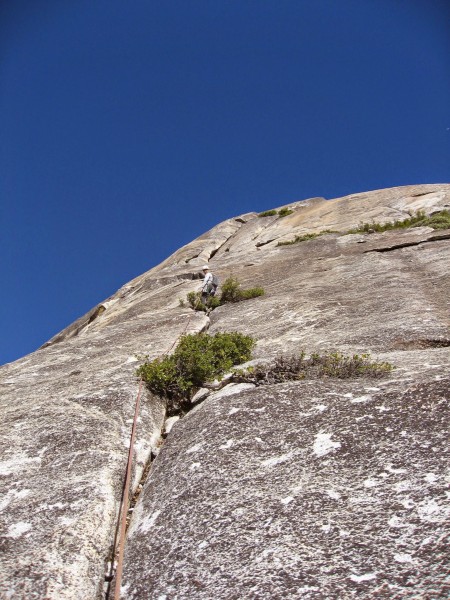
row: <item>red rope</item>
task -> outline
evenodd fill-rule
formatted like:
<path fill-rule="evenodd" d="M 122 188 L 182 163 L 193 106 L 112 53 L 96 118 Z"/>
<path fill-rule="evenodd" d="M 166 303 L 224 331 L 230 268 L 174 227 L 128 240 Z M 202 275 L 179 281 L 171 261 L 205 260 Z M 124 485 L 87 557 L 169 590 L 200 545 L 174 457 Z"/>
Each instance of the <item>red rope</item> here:
<path fill-rule="evenodd" d="M 119 547 L 117 568 L 116 572 L 114 600 L 120 600 L 120 592 L 122 577 L 126 528 L 126 524 L 129 505 L 129 493 L 132 465 L 134 445 L 137 421 L 138 418 L 143 381 L 141 376 L 136 402 L 128 455 L 128 459 L 126 471 L 126 476 L 123 495 L 121 521 L 118 547 Z M 191 315 L 187 322 L 183 332 L 177 337 L 172 345 L 163 355 L 164 356 L 170 352 L 182 335 L 186 332 L 192 317 Z"/>
<path fill-rule="evenodd" d="M 122 577 L 125 540 L 127 514 L 129 506 L 129 493 L 134 444 L 136 430 L 137 420 L 139 412 L 140 400 L 143 381 L 141 377 L 136 403 L 129 449 L 125 484 L 124 489 L 122 506 L 121 525 L 119 539 L 119 549 L 118 562 L 116 576 L 114 600 L 120 600 L 120 590 Z"/>

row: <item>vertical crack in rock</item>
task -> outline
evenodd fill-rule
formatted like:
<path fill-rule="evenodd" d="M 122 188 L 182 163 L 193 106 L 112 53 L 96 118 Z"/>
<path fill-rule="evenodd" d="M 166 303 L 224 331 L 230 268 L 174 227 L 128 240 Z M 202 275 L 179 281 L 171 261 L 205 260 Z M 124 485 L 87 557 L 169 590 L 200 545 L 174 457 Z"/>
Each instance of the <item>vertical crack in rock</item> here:
<path fill-rule="evenodd" d="M 166 411 L 156 448 L 152 451 L 148 460 L 144 467 L 141 477 L 132 494 L 129 503 L 126 520 L 126 526 L 124 544 L 126 547 L 129 528 L 132 520 L 134 510 L 138 502 L 145 485 L 151 473 L 154 461 L 156 460 L 165 441 L 170 434 L 171 429 L 175 422 L 182 419 L 194 409 L 198 409 L 207 397 L 206 395 L 200 402 L 192 402 L 190 407 L 184 411 L 179 410 L 169 418 Z M 118 543 L 118 539 L 120 527 L 121 515 L 120 513 L 115 530 L 113 546 L 107 561 L 107 566 L 103 584 L 103 596 L 104 600 L 111 600 L 115 591 L 115 585 L 116 581 L 115 577 L 120 546 Z M 125 486 L 122 490 L 121 507 L 124 499 Z M 167 426 L 170 421 L 170 427 Z"/>
<path fill-rule="evenodd" d="M 235 219 L 235 221 L 241 224 L 239 228 L 225 239 L 218 247 L 212 250 L 209 256 L 208 261 L 209 261 L 227 244 L 236 236 L 239 231 L 241 231 L 242 225 L 246 223 L 241 221 L 237 219 Z"/>
<path fill-rule="evenodd" d="M 126 544 L 128 531 L 134 509 L 144 486 L 148 478 L 151 471 L 152 465 L 157 456 L 166 436 L 164 434 L 165 426 L 167 419 L 167 411 L 160 431 L 160 436 L 156 448 L 152 450 L 149 458 L 145 465 L 139 481 L 131 495 L 129 502 L 126 520 L 126 526 L 124 542 Z M 117 565 L 118 556 L 120 551 L 119 538 L 119 534 L 122 515 L 120 510 L 115 530 L 114 539 L 110 554 L 107 561 L 106 570 L 103 587 L 104 596 L 104 600 L 109 600 L 113 597 L 115 584 L 115 576 Z M 121 508 L 124 502 L 125 488 L 125 480 L 124 482 L 120 504 Z"/>
<path fill-rule="evenodd" d="M 144 466 L 141 477 L 134 490 L 129 490 L 129 500 L 124 541 L 126 547 L 128 531 L 135 507 L 151 471 L 153 463 L 159 454 L 161 448 L 170 432 L 171 428 L 175 421 L 184 417 L 192 410 L 199 407 L 202 403 L 202 400 L 197 402 L 192 402 L 190 407 L 186 410 L 179 410 L 169 417 L 168 412 L 166 407 L 163 423 L 160 430 L 160 434 L 156 446 L 151 452 L 148 460 Z M 110 600 L 113 596 L 115 588 L 115 578 L 118 556 L 120 551 L 119 534 L 122 514 L 120 509 L 118 516 L 111 550 L 106 562 L 105 574 L 103 584 L 103 596 L 104 600 Z M 198 333 L 203 333 L 208 331 L 210 327 L 210 320 L 208 316 L 204 325 L 200 327 Z M 120 507 L 123 507 L 125 492 L 125 477 L 124 479 L 120 503 Z M 180 335 L 171 346 L 174 347 L 179 339 Z M 166 425 L 171 421 L 170 428 Z"/>

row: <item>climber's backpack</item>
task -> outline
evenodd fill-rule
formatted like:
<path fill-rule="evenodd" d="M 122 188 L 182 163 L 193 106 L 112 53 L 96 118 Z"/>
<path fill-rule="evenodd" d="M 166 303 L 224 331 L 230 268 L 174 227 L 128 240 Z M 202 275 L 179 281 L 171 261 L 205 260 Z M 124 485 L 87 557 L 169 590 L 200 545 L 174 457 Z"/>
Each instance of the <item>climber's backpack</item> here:
<path fill-rule="evenodd" d="M 219 285 L 219 278 L 216 276 L 218 275 L 213 274 L 212 277 L 212 282 L 211 280 L 212 288 L 210 294 L 212 296 L 214 296 L 216 292 Z"/>

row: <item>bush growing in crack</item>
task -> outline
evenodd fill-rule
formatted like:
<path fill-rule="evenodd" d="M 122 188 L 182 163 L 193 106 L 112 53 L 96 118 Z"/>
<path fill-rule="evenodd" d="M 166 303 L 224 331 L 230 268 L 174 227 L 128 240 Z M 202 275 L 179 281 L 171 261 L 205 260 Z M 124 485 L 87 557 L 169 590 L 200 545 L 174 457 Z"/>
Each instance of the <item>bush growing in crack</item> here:
<path fill-rule="evenodd" d="M 136 374 L 145 381 L 150 391 L 166 399 L 167 411 L 168 416 L 187 412 L 191 407 L 190 401 L 195 392 L 207 382 L 220 377 L 234 366 L 250 360 L 255 341 L 252 337 L 236 332 L 223 332 L 212 336 L 204 333 L 183 335 L 173 354 L 156 359 L 150 362 L 147 361 L 138 368 Z"/>
<path fill-rule="evenodd" d="M 336 231 L 326 229 L 328 230 L 323 230 L 317 233 L 309 233 L 302 235 L 296 235 L 293 240 L 285 241 L 278 242 L 277 246 L 284 246 L 296 244 L 300 242 L 307 241 L 319 237 L 323 235 L 334 233 L 339 233 Z"/>
<path fill-rule="evenodd" d="M 281 218 L 291 214 L 295 211 L 287 207 L 283 207 L 285 208 L 282 208 L 278 211 L 275 209 L 268 210 L 260 213 L 259 212 L 258 217 L 262 217 L 273 216 L 277 215 Z"/>
<path fill-rule="evenodd" d="M 348 356 L 336 351 L 322 354 L 312 353 L 308 359 L 303 351 L 298 355 L 283 355 L 277 356 L 272 364 L 259 364 L 246 370 L 235 370 L 232 380 L 236 382 L 253 383 L 257 385 L 280 383 L 287 381 L 328 377 L 344 379 L 361 377 L 378 378 L 385 376 L 391 372 L 395 367 L 389 363 L 373 361 L 369 353 Z"/>
<path fill-rule="evenodd" d="M 228 303 L 234 303 L 262 296 L 265 292 L 262 287 L 257 287 L 246 289 L 242 289 L 240 282 L 235 277 L 231 276 L 225 280 L 221 288 L 221 292 L 220 296 L 211 296 L 207 298 L 206 305 L 202 304 L 201 300 L 201 296 L 199 292 L 192 291 L 187 294 L 187 300 L 190 306 L 195 310 L 202 311 L 213 310 L 219 306 Z"/>

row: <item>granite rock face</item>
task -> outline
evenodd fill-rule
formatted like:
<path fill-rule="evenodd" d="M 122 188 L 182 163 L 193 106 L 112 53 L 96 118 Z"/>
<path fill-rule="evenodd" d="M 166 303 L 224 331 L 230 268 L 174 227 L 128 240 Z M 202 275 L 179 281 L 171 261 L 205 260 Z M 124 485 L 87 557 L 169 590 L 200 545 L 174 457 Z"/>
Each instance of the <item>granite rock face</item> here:
<path fill-rule="evenodd" d="M 130 530 L 123 598 L 341 598 L 346 597 L 429 598 L 448 597 L 448 550 L 445 541 L 448 506 L 445 457 L 448 443 L 448 379 L 412 385 L 379 386 L 379 382 L 351 383 L 300 382 L 260 388 L 206 401 L 202 409 L 188 415 L 174 429 L 159 456 Z"/>
<path fill-rule="evenodd" d="M 225 221 L 127 285 L 32 354 L 0 369 L 2 440 L 0 514 L 0 598 L 93 599 L 105 597 L 104 579 L 113 545 L 137 386 L 134 374 L 139 355 L 158 356 L 170 351 L 184 332 L 237 330 L 257 338 L 255 357 L 269 361 L 279 353 L 336 349 L 346 352 L 367 352 L 398 367 L 386 380 L 311 380 L 261 387 L 233 383 L 203 396 L 191 413 L 165 427 L 164 403 L 146 391 L 140 417 L 135 455 L 134 489 L 151 455 L 157 456 L 136 506 L 127 539 L 122 598 L 330 598 L 335 597 L 448 598 L 445 495 L 449 381 L 450 231 L 419 228 L 370 234 L 345 234 L 362 221 L 403 219 L 418 208 L 429 214 L 450 207 L 450 184 L 398 187 L 331 200 L 316 198 L 288 205 L 294 211 L 286 217 L 258 217 L 255 212 Z M 245 286 L 263 286 L 266 296 L 217 308 L 209 317 L 180 306 L 179 299 L 199 287 L 198 270 L 207 261 L 222 280 L 233 273 Z M 290 246 L 276 245 L 305 233 L 317 233 L 327 228 L 336 232 Z M 170 431 L 161 449 L 161 433 Z"/>

